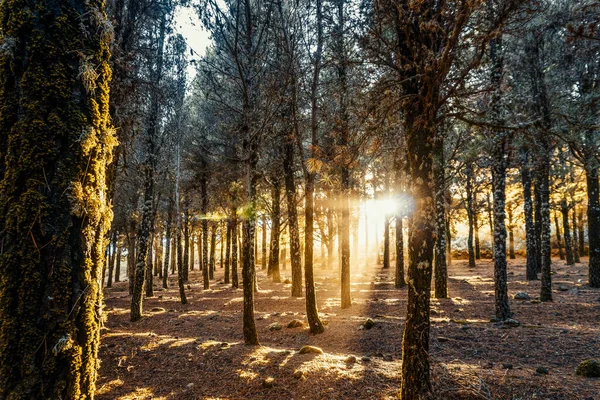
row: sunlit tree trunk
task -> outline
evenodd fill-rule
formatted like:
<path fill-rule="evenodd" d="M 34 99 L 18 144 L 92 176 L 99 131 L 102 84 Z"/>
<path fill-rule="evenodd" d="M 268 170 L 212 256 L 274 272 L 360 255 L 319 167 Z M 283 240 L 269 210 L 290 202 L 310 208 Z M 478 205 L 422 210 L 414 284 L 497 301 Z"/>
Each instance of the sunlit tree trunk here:
<path fill-rule="evenodd" d="M 390 219 L 389 215 L 385 214 L 384 219 L 384 235 L 383 258 L 383 269 L 389 269 L 390 265 Z"/>
<path fill-rule="evenodd" d="M 165 224 L 165 249 L 163 269 L 162 283 L 162 287 L 166 289 L 168 286 L 169 262 L 171 261 L 172 236 L 172 228 L 173 206 L 173 199 L 172 193 L 169 197 L 168 202 L 167 214 Z"/>
<path fill-rule="evenodd" d="M 281 187 L 278 179 L 273 179 L 272 188 L 271 227 L 271 233 L 270 254 L 268 268 L 268 274 L 271 278 L 273 282 L 281 282 L 280 269 L 279 271 L 280 241 L 281 222 L 280 207 Z"/>
<path fill-rule="evenodd" d="M 286 197 L 287 202 L 288 227 L 290 235 L 290 254 L 292 273 L 292 284 L 291 293 L 292 297 L 302 297 L 302 271 L 300 247 L 300 240 L 297 211 L 296 202 L 296 187 L 294 177 L 294 143 L 288 134 L 285 139 L 283 165 Z"/>
<path fill-rule="evenodd" d="M 208 194 L 207 190 L 208 182 L 205 176 L 203 176 L 200 181 L 201 208 L 202 218 L 201 222 L 202 230 L 202 255 L 200 256 L 203 280 L 203 289 L 206 290 L 210 288 L 210 278 L 208 252 L 208 238 L 209 234 L 208 221 Z M 236 273 L 235 287 L 237 287 L 237 270 Z M 237 262 L 237 255 L 235 259 Z"/>
<path fill-rule="evenodd" d="M 404 275 L 404 246 L 403 223 L 403 216 L 399 215 L 396 215 L 395 222 L 395 229 L 396 233 L 395 244 L 396 255 L 395 274 L 395 288 L 401 288 L 406 286 L 406 283 Z"/>
<path fill-rule="evenodd" d="M 237 266 L 238 262 L 238 237 L 237 208 L 233 207 L 231 211 L 232 216 L 231 225 L 231 274 L 232 288 L 239 288 L 238 275 L 238 270 Z M 205 273 L 208 273 L 207 269 Z"/>
<path fill-rule="evenodd" d="M 476 268 L 475 259 L 475 255 L 473 245 L 473 241 L 475 218 L 473 192 L 473 168 L 471 164 L 467 162 L 465 173 L 466 177 L 466 206 L 468 218 L 468 223 L 469 227 L 467 244 L 468 250 L 468 258 L 469 262 L 468 264 L 469 268 Z"/>

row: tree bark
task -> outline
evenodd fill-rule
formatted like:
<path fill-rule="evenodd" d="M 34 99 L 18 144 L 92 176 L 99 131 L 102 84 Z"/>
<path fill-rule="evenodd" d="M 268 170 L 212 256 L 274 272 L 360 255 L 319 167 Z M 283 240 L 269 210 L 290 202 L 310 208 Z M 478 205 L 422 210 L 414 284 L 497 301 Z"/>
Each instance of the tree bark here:
<path fill-rule="evenodd" d="M 531 171 L 528 158 L 528 149 L 521 149 L 522 160 L 521 171 L 521 179 L 523 187 L 523 192 L 524 204 L 523 202 L 526 237 L 526 274 L 527 280 L 537 280 L 538 266 L 536 231 L 533 216 L 532 186 Z"/>
<path fill-rule="evenodd" d="M 556 235 L 557 247 L 559 252 L 559 256 L 560 260 L 564 260 L 565 259 L 565 255 L 563 250 L 562 239 L 560 231 L 560 226 L 557 213 L 555 211 L 554 214 L 553 212 Z"/>
<path fill-rule="evenodd" d="M 600 186 L 598 176 L 598 168 L 594 166 L 590 167 L 586 167 L 586 176 L 588 203 L 588 208 L 587 212 L 588 220 L 589 263 L 589 286 L 595 288 L 600 288 L 600 198 L 599 200 Z"/>
<path fill-rule="evenodd" d="M 563 229 L 564 235 L 565 249 L 566 265 L 574 265 L 574 259 L 572 243 L 570 231 L 569 220 L 569 208 L 566 199 L 563 198 L 561 202 L 561 211 L 563 219 Z"/>
<path fill-rule="evenodd" d="M 302 297 L 302 271 L 300 247 L 300 241 L 296 202 L 296 188 L 294 178 L 294 170 L 293 166 L 294 158 L 294 144 L 292 138 L 286 137 L 284 149 L 284 158 L 283 163 L 285 187 L 287 203 L 288 225 L 290 236 L 290 253 L 292 273 L 292 284 L 291 293 L 292 297 Z"/>
<path fill-rule="evenodd" d="M 473 193 L 473 168 L 471 164 L 467 161 L 465 173 L 466 177 L 466 209 L 468 217 L 468 222 L 469 228 L 467 245 L 468 247 L 468 264 L 469 268 L 476 268 L 475 259 L 475 255 L 473 245 L 474 228 L 475 222 L 475 217 Z"/>
<path fill-rule="evenodd" d="M 396 215 L 395 222 L 395 230 L 396 234 L 395 243 L 396 254 L 395 275 L 395 288 L 402 288 L 406 286 L 406 283 L 404 275 L 404 250 L 403 219 L 403 215 Z"/>
<path fill-rule="evenodd" d="M 390 265 L 390 217 L 386 214 L 384 217 L 384 237 L 383 260 L 383 269 L 389 269 Z"/>
<path fill-rule="evenodd" d="M 232 213 L 231 230 L 231 240 L 232 246 L 231 253 L 231 272 L 232 288 L 239 288 L 238 275 L 238 270 L 237 266 L 238 262 L 238 248 L 237 209 L 236 207 L 233 207 L 231 213 Z M 206 269 L 206 275 L 208 272 Z"/>
<path fill-rule="evenodd" d="M 436 234 L 437 238 L 435 246 L 435 279 L 434 290 L 435 298 L 447 298 L 447 274 L 445 224 L 446 219 L 445 214 L 445 200 L 446 190 L 445 173 L 444 150 L 444 143 L 443 138 L 438 131 L 434 146 L 434 153 L 433 170 L 435 185 L 435 194 Z"/>
<path fill-rule="evenodd" d="M 279 271 L 280 239 L 281 222 L 280 207 L 281 187 L 278 179 L 275 179 L 272 185 L 272 198 L 271 231 L 271 235 L 270 254 L 268 268 L 268 276 L 270 276 L 273 282 L 277 283 L 281 282 L 280 269 Z"/>
<path fill-rule="evenodd" d="M 108 112 L 110 69 L 109 39 L 102 28 L 111 23 L 105 18 L 104 2 L 76 0 L 64 2 L 6 0 L 2 2 L 0 13 L 0 30 L 3 42 L 0 58 L 0 103 L 2 107 L 0 122 L 0 241 L 2 245 L 0 266 L 0 399 L 93 399 L 97 374 L 102 310 L 101 274 L 105 264 L 106 234 L 110 226 L 111 211 L 108 202 L 106 175 L 116 141 Z M 92 83 L 79 72 L 85 67 L 93 68 L 97 75 Z"/>

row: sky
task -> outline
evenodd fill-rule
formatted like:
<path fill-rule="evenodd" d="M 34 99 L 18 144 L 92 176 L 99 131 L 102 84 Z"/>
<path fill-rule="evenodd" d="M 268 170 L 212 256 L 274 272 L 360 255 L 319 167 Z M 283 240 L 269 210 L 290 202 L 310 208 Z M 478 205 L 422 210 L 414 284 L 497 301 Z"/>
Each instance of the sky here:
<path fill-rule="evenodd" d="M 205 54 L 206 49 L 210 43 L 209 33 L 203 29 L 202 25 L 194 9 L 190 7 L 180 7 L 176 10 L 175 17 L 175 31 L 183 35 L 187 43 L 188 47 L 192 49 L 194 53 L 193 56 L 188 51 L 188 60 L 197 59 Z M 188 70 L 188 77 L 191 78 L 195 75 L 195 67 L 191 64 Z"/>

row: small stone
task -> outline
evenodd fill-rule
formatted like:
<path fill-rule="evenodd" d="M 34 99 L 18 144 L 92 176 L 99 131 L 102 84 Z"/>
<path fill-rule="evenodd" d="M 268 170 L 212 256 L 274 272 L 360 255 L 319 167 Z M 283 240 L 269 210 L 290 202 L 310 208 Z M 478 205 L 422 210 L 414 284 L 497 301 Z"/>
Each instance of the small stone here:
<path fill-rule="evenodd" d="M 161 299 L 164 297 L 161 295 L 160 295 L 156 298 Z"/>
<path fill-rule="evenodd" d="M 442 343 L 450 341 L 449 340 L 449 339 L 445 337 L 439 337 L 437 338 L 438 342 Z"/>
<path fill-rule="evenodd" d="M 270 315 L 274 316 L 278 316 L 281 314 L 278 312 L 274 312 Z"/>
<path fill-rule="evenodd" d="M 222 342 L 220 345 L 221 349 L 226 349 L 230 347 L 230 344 L 225 342 Z"/>
<path fill-rule="evenodd" d="M 365 357 L 361 357 L 361 361 L 364 362 L 371 362 L 371 358 L 364 356 Z"/>
<path fill-rule="evenodd" d="M 370 318 L 368 318 L 363 322 L 362 326 L 366 329 L 368 330 L 374 327 L 375 326 L 375 322 Z"/>
<path fill-rule="evenodd" d="M 191 285 L 187 285 L 187 289 L 190 290 L 191 289 Z"/>
<path fill-rule="evenodd" d="M 543 375 L 548 375 L 549 373 L 549 372 L 548 368 L 544 367 L 539 367 L 536 369 L 536 373 Z"/>
<path fill-rule="evenodd" d="M 298 380 L 305 380 L 306 378 L 303 372 L 304 371 L 299 370 L 295 370 L 293 374 L 293 377 Z"/>
<path fill-rule="evenodd" d="M 526 292 L 517 292 L 514 296 L 513 298 L 516 300 L 529 300 L 530 298 L 529 294 Z"/>
<path fill-rule="evenodd" d="M 387 354 L 383 356 L 383 360 L 385 361 L 392 362 L 393 360 L 393 356 L 388 354 Z"/>
<path fill-rule="evenodd" d="M 539 304 L 542 302 L 538 299 L 533 299 L 535 300 L 531 300 L 530 303 L 533 304 Z"/>
<path fill-rule="evenodd" d="M 355 356 L 351 355 L 345 359 L 345 363 L 348 364 L 352 364 L 357 362 L 357 358 Z"/>
<path fill-rule="evenodd" d="M 274 381 L 275 381 L 273 377 L 267 377 L 267 378 L 263 380 L 263 387 L 268 388 L 272 388 L 274 385 Z"/>
<path fill-rule="evenodd" d="M 278 331 L 282 329 L 282 325 L 280 323 L 276 322 L 274 323 L 269 325 L 269 330 L 272 331 Z"/>
<path fill-rule="evenodd" d="M 285 284 L 290 284 L 291 283 L 290 279 L 286 279 L 282 282 Z"/>
<path fill-rule="evenodd" d="M 150 310 L 153 312 L 165 312 L 166 310 L 165 308 L 159 307 L 155 307 Z"/>
<path fill-rule="evenodd" d="M 215 340 L 215 337 L 208 337 L 208 340 L 213 341 Z"/>
<path fill-rule="evenodd" d="M 195 386 L 195 384 L 193 383 L 189 383 L 185 386 L 187 386 L 187 388 L 191 388 Z"/>
<path fill-rule="evenodd" d="M 323 354 L 323 350 L 320 348 L 315 346 L 305 345 L 299 350 L 299 354 Z"/>
<path fill-rule="evenodd" d="M 304 326 L 304 323 L 296 318 L 288 323 L 287 328 L 300 328 Z"/>
<path fill-rule="evenodd" d="M 586 377 L 592 377 L 596 378 L 600 377 L 600 361 L 592 359 L 588 359 L 583 361 L 577 366 L 576 371 L 576 375 Z"/>
<path fill-rule="evenodd" d="M 502 364 L 503 369 L 507 369 L 509 370 L 513 369 L 513 365 L 511 364 Z"/>
<path fill-rule="evenodd" d="M 565 285 L 559 285 L 557 290 L 560 291 L 568 291 L 568 287 Z"/>

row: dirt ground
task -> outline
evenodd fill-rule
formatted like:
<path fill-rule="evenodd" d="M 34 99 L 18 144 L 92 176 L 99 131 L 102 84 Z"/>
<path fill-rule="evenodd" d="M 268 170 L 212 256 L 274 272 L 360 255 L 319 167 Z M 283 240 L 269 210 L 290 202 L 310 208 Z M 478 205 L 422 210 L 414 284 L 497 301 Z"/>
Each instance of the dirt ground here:
<path fill-rule="evenodd" d="M 105 292 L 108 318 L 102 337 L 97 399 L 386 399 L 399 397 L 402 334 L 406 307 L 406 289 L 396 290 L 393 285 L 393 272 L 374 265 L 352 274 L 353 306 L 347 310 L 340 310 L 338 272 L 317 270 L 316 280 L 319 309 L 327 325 L 324 335 L 310 335 L 307 328 L 286 328 L 292 319 L 305 320 L 304 298 L 290 298 L 290 284 L 272 284 L 259 270 L 259 292 L 256 297 L 257 328 L 262 346 L 252 347 L 243 345 L 242 326 L 242 292 L 222 283 L 222 269 L 216 269 L 217 281 L 210 290 L 203 290 L 199 271 L 191 271 L 187 305 L 180 305 L 174 276 L 168 290 L 159 289 L 156 278 L 155 297 L 144 301 L 145 318 L 136 323 L 129 323 L 129 298 L 126 281 L 119 283 Z M 509 284 L 510 306 L 521 326 L 505 329 L 488 321 L 494 312 L 493 264 L 488 260 L 479 261 L 477 269 L 468 269 L 464 261 L 454 261 L 449 268 L 449 299 L 432 300 L 431 356 L 436 397 L 440 399 L 600 399 L 600 379 L 578 377 L 574 372 L 578 362 L 588 358 L 600 358 L 600 290 L 587 287 L 587 262 L 569 267 L 554 259 L 553 291 L 554 303 L 538 303 L 540 283 L 525 281 L 524 259 L 509 262 Z M 299 354 L 298 350 L 306 344 L 321 347 L 323 354 Z M 515 292 L 527 292 L 532 300 L 513 300 Z M 361 328 L 366 318 L 373 318 L 375 326 L 368 330 Z M 271 332 L 269 326 L 278 322 L 284 327 Z M 540 366 L 546 368 L 547 374 L 537 372 Z M 356 356 L 356 362 L 349 362 L 349 356 Z"/>

